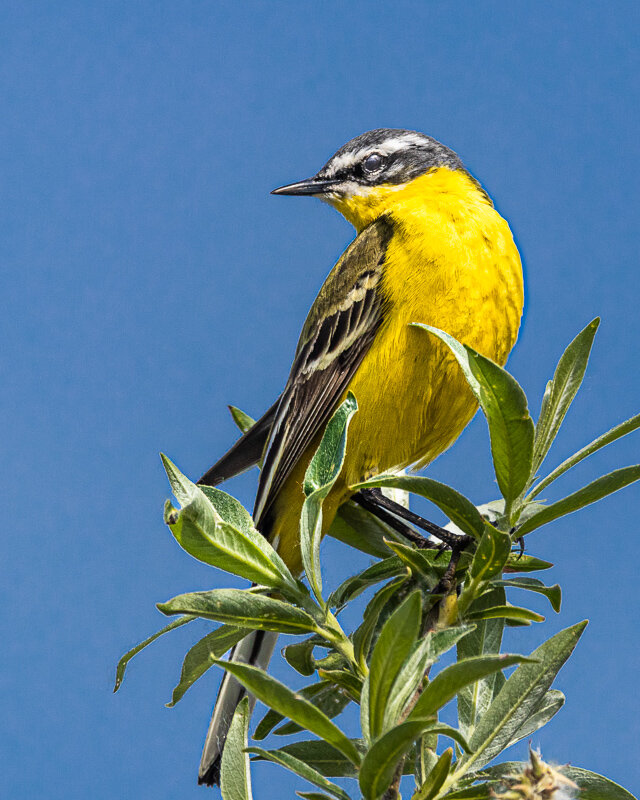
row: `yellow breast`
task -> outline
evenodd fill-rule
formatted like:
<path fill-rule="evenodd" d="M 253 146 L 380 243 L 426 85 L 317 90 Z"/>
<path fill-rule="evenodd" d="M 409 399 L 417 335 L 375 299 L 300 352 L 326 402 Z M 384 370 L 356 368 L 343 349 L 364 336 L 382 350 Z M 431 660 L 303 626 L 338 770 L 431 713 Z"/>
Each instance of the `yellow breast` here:
<path fill-rule="evenodd" d="M 519 255 L 506 221 L 499 215 L 482 189 L 466 173 L 440 168 L 401 187 L 379 187 L 364 197 L 352 196 L 337 207 L 360 230 L 383 214 L 389 215 L 395 229 L 386 253 L 382 289 L 385 299 L 385 321 L 350 385 L 360 407 L 350 426 L 346 459 L 340 479 L 325 503 L 325 531 L 339 506 L 348 496 L 350 486 L 375 473 L 429 463 L 453 443 L 474 414 L 477 407 L 459 367 L 442 341 L 410 325 L 419 321 L 439 328 L 503 365 L 516 339 L 523 306 L 523 280 Z M 301 481 L 313 448 L 290 477 L 278 505 L 280 520 L 277 526 L 286 559 L 297 566 L 297 519 L 302 501 Z"/>

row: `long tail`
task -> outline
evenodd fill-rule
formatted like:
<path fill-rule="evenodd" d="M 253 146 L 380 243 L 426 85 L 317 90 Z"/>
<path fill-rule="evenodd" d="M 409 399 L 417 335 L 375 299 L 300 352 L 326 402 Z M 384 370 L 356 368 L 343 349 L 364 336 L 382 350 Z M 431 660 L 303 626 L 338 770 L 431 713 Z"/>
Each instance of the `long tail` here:
<path fill-rule="evenodd" d="M 218 693 L 206 739 L 200 764 L 198 783 L 212 786 L 220 783 L 220 771 L 222 752 L 235 709 L 246 694 L 246 690 L 229 673 L 225 673 Z M 254 631 L 246 637 L 231 651 L 230 660 L 251 664 L 266 669 L 273 653 L 278 635 L 272 632 Z M 255 705 L 255 699 L 250 697 L 251 706 Z"/>

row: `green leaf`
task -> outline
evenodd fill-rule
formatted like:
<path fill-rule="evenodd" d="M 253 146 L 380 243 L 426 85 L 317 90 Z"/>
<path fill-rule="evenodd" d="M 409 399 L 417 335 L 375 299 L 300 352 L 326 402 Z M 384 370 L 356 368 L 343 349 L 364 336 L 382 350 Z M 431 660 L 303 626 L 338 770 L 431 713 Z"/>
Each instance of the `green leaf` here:
<path fill-rule="evenodd" d="M 429 683 L 422 693 L 415 707 L 409 716 L 408 720 L 424 719 L 432 716 L 452 699 L 466 686 L 474 683 L 482 678 L 515 664 L 528 661 L 526 657 L 520 655 L 502 654 L 478 656 L 459 661 L 445 668 Z"/>
<path fill-rule="evenodd" d="M 531 578 L 515 578 L 511 579 L 494 581 L 494 585 L 506 587 L 510 587 L 522 589 L 542 594 L 548 599 L 553 609 L 556 613 L 560 613 L 561 603 L 561 587 L 557 584 L 551 586 L 547 586 L 537 579 Z"/>
<path fill-rule="evenodd" d="M 384 543 L 384 538 L 393 538 L 393 531 L 369 512 L 351 500 L 340 506 L 327 534 L 332 537 L 373 557 L 384 559 L 389 555 L 388 549 Z"/>
<path fill-rule="evenodd" d="M 279 748 L 278 752 L 288 753 L 302 761 L 326 777 L 348 777 L 353 778 L 357 776 L 357 767 L 339 751 L 325 741 L 314 739 L 312 740 L 304 740 L 290 743 Z M 363 752 L 364 748 L 363 743 L 359 740 L 351 740 L 354 746 L 359 752 Z M 263 760 L 259 755 L 255 760 Z"/>
<path fill-rule="evenodd" d="M 324 793 L 318 792 L 308 792 L 296 791 L 296 795 L 303 798 L 305 800 L 331 800 L 331 796 Z"/>
<path fill-rule="evenodd" d="M 616 470 L 595 480 L 579 490 L 560 500 L 546 507 L 541 511 L 529 518 L 516 532 L 521 536 L 527 534 L 539 527 L 556 519 L 574 512 L 607 496 L 623 488 L 640 479 L 640 465 L 633 465 Z"/>
<path fill-rule="evenodd" d="M 245 752 L 247 746 L 248 730 L 250 714 L 248 697 L 244 697 L 236 709 L 230 726 L 222 756 L 220 788 L 223 800 L 252 800 L 249 759 Z"/>
<path fill-rule="evenodd" d="M 479 722 L 471 737 L 470 744 L 474 752 L 471 756 L 466 756 L 463 762 L 467 770 L 474 764 L 479 768 L 492 759 L 507 746 L 519 729 L 540 704 L 557 673 L 573 651 L 587 623 L 585 621 L 562 631 L 552 637 L 535 650 L 531 655 L 532 662 L 521 664 L 512 674 Z"/>
<path fill-rule="evenodd" d="M 324 790 L 339 800 L 350 800 L 349 795 L 340 787 L 330 781 L 319 772 L 309 765 L 292 755 L 281 750 L 268 751 L 261 748 L 251 747 L 247 751 L 253 754 L 261 756 L 261 758 L 283 766 L 316 786 Z"/>
<path fill-rule="evenodd" d="M 470 576 L 475 579 L 485 581 L 501 574 L 511 551 L 511 540 L 509 535 L 490 525 L 487 525 L 473 558 L 469 571 Z"/>
<path fill-rule="evenodd" d="M 334 413 L 326 426 L 321 442 L 312 459 L 305 473 L 303 489 L 306 496 L 333 484 L 340 472 L 344 458 L 344 453 L 346 448 L 347 430 L 351 419 L 356 412 L 358 407 L 354 396 L 350 391 L 346 398 Z"/>
<path fill-rule="evenodd" d="M 168 503 L 165 507 L 165 520 L 177 541 L 184 550 L 199 560 L 257 583 L 277 589 L 293 597 L 299 596 L 300 588 L 283 561 L 266 539 L 253 527 L 250 517 L 240 504 L 224 492 L 208 487 L 206 492 L 183 476 L 169 460 L 163 456 L 163 462 L 175 493 L 183 507 L 179 512 Z M 227 522 L 223 515 L 233 522 Z"/>
<path fill-rule="evenodd" d="M 284 657 L 291 667 L 302 675 L 307 677 L 312 675 L 315 670 L 315 664 L 313 656 L 313 651 L 315 644 L 312 637 L 299 642 L 286 646 L 282 652 Z"/>
<path fill-rule="evenodd" d="M 560 691 L 551 689 L 547 691 L 540 705 L 535 711 L 521 726 L 516 732 L 507 747 L 523 739 L 528 738 L 551 720 L 564 704 L 565 700 L 564 694 Z"/>
<path fill-rule="evenodd" d="M 399 670 L 390 688 L 385 706 L 382 727 L 383 732 L 389 729 L 400 720 L 404 710 L 423 680 L 429 664 L 429 643 L 426 638 L 415 643 L 412 651 Z"/>
<path fill-rule="evenodd" d="M 352 638 L 356 658 L 359 662 L 367 660 L 372 640 L 378 620 L 383 609 L 407 578 L 401 577 L 383 586 L 373 597 L 364 611 L 362 623 L 354 633 Z"/>
<path fill-rule="evenodd" d="M 301 513 L 300 523 L 301 553 L 304 569 L 316 599 L 323 607 L 321 570 L 319 553 L 322 530 L 322 504 L 338 477 L 344 460 L 348 427 L 351 419 L 357 410 L 357 405 L 354 395 L 349 392 L 345 400 L 334 413 L 326 426 L 321 442 L 306 471 L 303 487 L 306 496 Z"/>
<path fill-rule="evenodd" d="M 441 788 L 450 771 L 453 752 L 452 748 L 448 748 L 440 757 L 423 784 L 413 796 L 411 800 L 431 800 L 437 795 Z"/>
<path fill-rule="evenodd" d="M 113 691 L 117 692 L 123 681 L 125 672 L 129 661 L 142 650 L 161 636 L 196 619 L 196 615 L 188 615 L 173 621 L 139 644 L 130 650 L 121 657 L 117 665 L 115 683 Z"/>
<path fill-rule="evenodd" d="M 404 722 L 393 728 L 376 741 L 365 755 L 359 773 L 359 785 L 365 800 L 376 800 L 384 793 L 391 783 L 397 766 L 400 761 L 407 753 L 416 739 L 420 737 L 423 731 L 430 724 L 424 720 Z"/>
<path fill-rule="evenodd" d="M 640 427 L 640 413 L 613 428 L 595 439 L 576 453 L 564 461 L 536 485 L 529 494 L 527 499 L 531 500 L 537 496 L 555 480 L 574 466 L 603 447 L 624 436 L 634 431 Z"/>
<path fill-rule="evenodd" d="M 349 697 L 357 703 L 361 701 L 362 683 L 362 679 L 358 677 L 351 672 L 344 669 L 318 668 L 318 674 L 324 679 L 334 683 L 341 687 Z"/>
<path fill-rule="evenodd" d="M 434 586 L 438 583 L 439 577 L 438 573 L 434 568 L 431 562 L 424 551 L 412 546 L 389 540 L 384 540 L 387 545 L 409 568 L 416 578 L 424 577 L 429 582 L 430 586 Z"/>
<path fill-rule="evenodd" d="M 531 556 L 524 554 L 520 555 L 512 552 L 507 560 L 504 573 L 524 573 L 538 571 L 542 571 L 554 567 L 553 563 Z"/>
<path fill-rule="evenodd" d="M 340 687 L 326 681 L 322 681 L 323 689 L 311 698 L 311 702 L 331 719 L 339 715 L 346 707 L 351 702 L 350 698 Z M 289 735 L 300 732 L 302 728 L 294 722 L 288 721 L 274 731 L 274 735 Z M 308 696 L 306 695 L 303 690 L 303 696 Z"/>
<path fill-rule="evenodd" d="M 394 681 L 404 662 L 409 655 L 418 636 L 420 628 L 422 599 L 420 591 L 414 591 L 391 615 L 383 626 L 371 656 L 369 675 L 365 681 L 368 685 L 368 714 L 369 734 L 372 740 L 376 738 L 382 733 L 387 701 Z"/>
<path fill-rule="evenodd" d="M 601 775 L 582 768 L 571 766 L 566 766 L 561 769 L 563 775 L 577 784 L 580 790 L 579 795 L 580 800 L 637 800 L 631 793 L 616 783 Z M 485 769 L 483 773 L 492 778 L 497 778 L 521 774 L 524 768 L 528 766 L 528 762 L 507 762 Z"/>
<path fill-rule="evenodd" d="M 574 339 L 566 349 L 559 361 L 552 380 L 547 384 L 535 433 L 532 474 L 537 471 L 549 450 L 557 434 L 561 424 L 582 383 L 596 331 L 600 322 L 599 318 L 594 318 Z"/>
<path fill-rule="evenodd" d="M 240 409 L 230 404 L 228 408 L 231 414 L 233 420 L 242 433 L 246 433 L 255 423 L 257 421 Z"/>
<path fill-rule="evenodd" d="M 316 632 L 317 628 L 313 619 L 305 612 L 289 604 L 276 599 L 236 589 L 218 589 L 209 591 L 183 594 L 157 606 L 160 611 L 166 615 L 184 613 L 228 623 L 239 627 L 298 634 L 310 631 Z"/>
<path fill-rule="evenodd" d="M 462 688 L 458 694 L 457 700 L 459 727 L 468 737 L 472 733 L 477 722 L 487 710 L 497 692 L 505 681 L 502 672 L 496 672 Z M 468 658 L 499 653 L 503 636 L 504 619 L 481 619 L 469 634 L 460 639 L 457 646 L 457 658 L 460 663 Z M 505 603 L 505 592 L 503 588 L 495 588 L 477 598 L 471 607 L 471 611 L 478 610 Z"/>
<path fill-rule="evenodd" d="M 476 629 L 476 624 L 465 624 L 440 630 L 432 631 L 427 634 L 426 640 L 428 647 L 429 662 L 435 663 L 441 656 L 465 637 Z"/>
<path fill-rule="evenodd" d="M 400 559 L 394 556 L 375 563 L 361 572 L 345 580 L 329 597 L 328 604 L 331 608 L 341 608 L 371 586 L 384 580 L 406 573 L 406 569 Z"/>
<path fill-rule="evenodd" d="M 237 662 L 226 662 L 218 661 L 218 665 L 229 672 L 264 704 L 284 715 L 321 738 L 339 750 L 357 766 L 360 762 L 360 754 L 352 742 L 326 715 L 307 700 L 267 674 L 259 668 Z"/>
<path fill-rule="evenodd" d="M 259 723 L 253 735 L 253 740 L 262 740 L 284 719 L 283 715 L 270 708 Z M 298 694 L 308 699 L 314 698 L 323 691 L 329 684 L 325 681 L 321 681 L 314 684 L 309 685 L 298 690 Z"/>
<path fill-rule="evenodd" d="M 219 658 L 242 639 L 250 630 L 227 625 L 223 625 L 207 635 L 191 647 L 185 656 L 182 667 L 180 681 L 173 691 L 171 701 L 166 707 L 173 707 L 184 695 L 189 688 L 214 664 L 215 660 Z"/>
<path fill-rule="evenodd" d="M 531 475 L 534 437 L 534 424 L 529 414 L 526 396 L 516 380 L 504 369 L 466 345 L 462 345 L 447 333 L 427 325 L 415 324 L 441 339 L 450 349 L 456 358 L 471 389 L 485 414 L 488 423 L 495 474 L 501 491 L 508 505 L 517 499 L 527 484 Z"/>
<path fill-rule="evenodd" d="M 497 618 L 501 618 L 528 623 L 532 621 L 537 622 L 542 622 L 546 619 L 541 615 L 529 609 L 506 604 L 506 605 L 492 607 L 474 612 L 470 612 L 467 616 L 469 620 L 483 620 Z"/>
<path fill-rule="evenodd" d="M 488 800 L 488 798 L 492 797 L 491 790 L 491 784 L 477 784 L 453 791 L 448 793 L 443 797 L 447 800 Z"/>
<path fill-rule="evenodd" d="M 455 490 L 447 485 L 423 476 L 395 475 L 380 475 L 352 487 L 354 492 L 365 488 L 395 488 L 425 497 L 443 511 L 449 519 L 457 525 L 463 532 L 478 539 L 482 534 L 484 529 L 484 520 L 472 502 Z"/>

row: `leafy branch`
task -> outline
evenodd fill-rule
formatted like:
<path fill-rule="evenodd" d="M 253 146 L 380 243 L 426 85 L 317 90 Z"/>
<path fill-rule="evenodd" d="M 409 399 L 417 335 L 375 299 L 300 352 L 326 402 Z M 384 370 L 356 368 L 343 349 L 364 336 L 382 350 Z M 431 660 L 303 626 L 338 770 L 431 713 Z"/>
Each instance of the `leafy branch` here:
<path fill-rule="evenodd" d="M 504 627 L 544 622 L 542 615 L 509 599 L 513 590 L 542 594 L 556 613 L 560 610 L 561 590 L 530 575 L 551 568 L 550 562 L 520 552 L 521 538 L 640 479 L 640 464 L 620 468 L 547 505 L 538 499 L 544 490 L 591 454 L 640 427 L 640 414 L 604 433 L 542 477 L 538 476 L 582 381 L 599 321 L 594 319 L 567 347 L 544 393 L 539 418 L 534 424 L 523 389 L 507 371 L 443 332 L 420 324 L 425 336 L 436 336 L 450 348 L 487 420 L 499 499 L 478 506 L 451 487 L 426 477 L 383 474 L 352 487 L 354 492 L 373 488 L 422 495 L 448 516 L 451 530 L 467 535 L 463 550 L 419 549 L 362 507 L 350 502 L 341 508 L 329 534 L 377 559 L 324 597 L 320 548 L 323 504 L 340 473 L 346 452 L 349 422 L 357 411 L 357 400 L 350 394 L 332 417 L 305 475 L 299 539 L 307 583 L 294 576 L 273 547 L 256 529 L 248 512 L 226 492 L 194 484 L 164 455 L 163 461 L 178 507 L 167 501 L 164 520 L 180 546 L 194 558 L 251 582 L 252 586 L 183 594 L 157 606 L 163 614 L 181 616 L 124 655 L 117 666 L 116 689 L 121 685 L 129 660 L 158 637 L 199 617 L 223 623 L 188 650 L 170 705 L 175 704 L 211 666 L 228 671 L 269 709 L 253 733 L 253 740 L 304 734 L 308 737 L 270 748 L 249 746 L 249 704 L 244 700 L 236 711 L 222 759 L 221 787 L 224 800 L 251 799 L 250 758 L 270 761 L 300 776 L 315 788 L 298 794 L 311 800 L 390 799 L 400 796 L 402 775 L 413 775 L 412 800 L 550 797 L 569 785 L 579 787 L 583 800 L 633 800 L 629 792 L 608 779 L 580 768 L 551 769 L 533 752 L 529 763 L 494 763 L 507 747 L 534 734 L 562 708 L 565 696 L 551 685 L 588 624 L 582 621 L 552 636 L 528 656 L 502 652 Z M 308 683 L 294 690 L 256 666 L 221 660 L 225 652 L 254 629 L 301 637 L 285 645 L 283 657 Z M 359 707 L 360 737 L 351 739 L 334 720 L 352 705 Z M 349 632 L 342 627 L 343 612 L 366 593 L 370 594 L 359 625 Z M 457 726 L 446 725 L 441 712 L 454 698 L 457 703 Z M 245 413 L 232 407 L 233 418 L 243 431 L 254 423 Z M 335 778 L 357 781 L 352 792 L 333 782 Z M 440 660 L 456 647 L 455 662 L 441 668 Z"/>

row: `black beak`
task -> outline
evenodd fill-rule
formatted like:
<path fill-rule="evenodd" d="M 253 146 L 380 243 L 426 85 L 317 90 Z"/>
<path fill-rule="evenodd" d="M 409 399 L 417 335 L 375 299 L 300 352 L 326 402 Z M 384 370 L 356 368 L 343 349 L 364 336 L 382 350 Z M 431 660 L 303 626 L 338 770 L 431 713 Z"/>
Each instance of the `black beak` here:
<path fill-rule="evenodd" d="M 331 189 L 341 182 L 340 180 L 326 180 L 315 177 L 277 188 L 272 191 L 271 194 L 278 195 L 319 195 L 331 191 Z"/>

